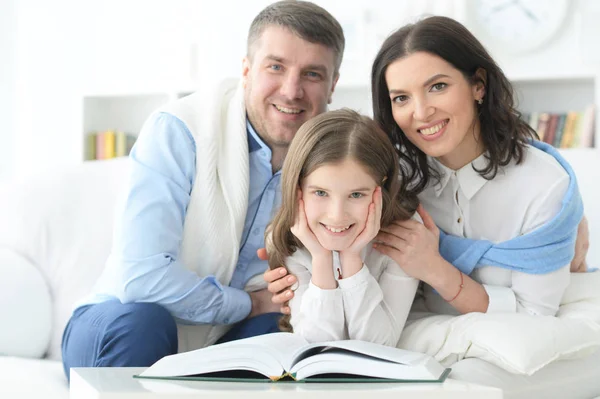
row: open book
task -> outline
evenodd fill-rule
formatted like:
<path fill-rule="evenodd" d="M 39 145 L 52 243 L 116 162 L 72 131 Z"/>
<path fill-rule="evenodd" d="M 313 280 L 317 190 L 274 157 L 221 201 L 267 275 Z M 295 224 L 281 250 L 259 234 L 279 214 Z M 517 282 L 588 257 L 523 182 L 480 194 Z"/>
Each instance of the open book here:
<path fill-rule="evenodd" d="M 368 381 L 443 382 L 450 371 L 428 355 L 357 340 L 336 341 L 311 344 L 298 335 L 290 333 L 274 333 L 220 344 L 193 351 L 168 356 L 158 361 L 142 373 L 136 378 L 187 379 L 233 381 L 276 381 L 283 380 L 315 382 L 356 381 Z"/>

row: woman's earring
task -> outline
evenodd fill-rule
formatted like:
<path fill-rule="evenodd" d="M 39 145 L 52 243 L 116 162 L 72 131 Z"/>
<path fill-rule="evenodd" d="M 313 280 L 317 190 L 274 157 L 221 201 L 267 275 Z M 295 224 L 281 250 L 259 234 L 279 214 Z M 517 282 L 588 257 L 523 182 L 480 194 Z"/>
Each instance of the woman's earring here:
<path fill-rule="evenodd" d="M 483 98 L 481 98 L 477 101 L 479 105 L 482 105 L 483 103 Z"/>

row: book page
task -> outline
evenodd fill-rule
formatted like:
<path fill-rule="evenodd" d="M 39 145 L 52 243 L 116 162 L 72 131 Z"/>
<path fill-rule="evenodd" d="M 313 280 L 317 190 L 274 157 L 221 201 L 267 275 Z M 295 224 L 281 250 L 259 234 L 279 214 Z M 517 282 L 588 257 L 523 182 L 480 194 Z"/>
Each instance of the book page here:
<path fill-rule="evenodd" d="M 289 358 L 301 347 L 308 344 L 302 337 L 289 333 L 273 333 L 211 346 L 197 350 L 164 357 L 139 375 L 146 377 L 166 377 L 185 376 L 236 370 L 255 371 L 270 378 L 281 376 L 285 369 L 284 364 L 289 364 Z"/>
<path fill-rule="evenodd" d="M 414 366 L 426 363 L 430 356 L 422 353 L 410 351 L 359 340 L 345 340 L 343 341 L 334 341 L 312 344 L 303 348 L 302 353 L 296 353 L 296 360 L 301 357 L 303 352 L 320 348 L 324 349 L 328 347 L 344 349 L 350 351 L 401 364 Z"/>
<path fill-rule="evenodd" d="M 414 380 L 436 380 L 442 375 L 445 369 L 441 364 L 431 357 L 425 354 L 372 343 L 364 341 L 352 340 L 346 340 L 312 344 L 303 348 L 295 355 L 291 371 L 297 373 L 296 377 L 300 379 L 318 374 L 337 373 L 342 373 L 375 377 Z"/>

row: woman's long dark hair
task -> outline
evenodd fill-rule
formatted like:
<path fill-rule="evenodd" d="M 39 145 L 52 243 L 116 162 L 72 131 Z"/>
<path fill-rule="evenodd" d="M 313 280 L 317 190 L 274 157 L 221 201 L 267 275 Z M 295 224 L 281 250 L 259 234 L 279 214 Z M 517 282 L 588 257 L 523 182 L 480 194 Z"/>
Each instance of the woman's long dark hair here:
<path fill-rule="evenodd" d="M 426 155 L 408 140 L 393 118 L 388 86 L 385 77 L 388 66 L 398 59 L 417 52 L 424 52 L 438 56 L 458 69 L 471 84 L 482 83 L 485 88 L 485 96 L 482 105 L 474 103 L 481 127 L 481 139 L 487 153 L 488 165 L 480 170 L 475 169 L 481 176 L 489 180 L 495 177 L 500 167 L 508 165 L 514 159 L 518 165 L 523 159 L 526 143 L 532 138 L 537 138 L 536 132 L 526 123 L 520 119 L 521 115 L 515 108 L 513 90 L 512 86 L 500 68 L 477 39 L 460 23 L 450 18 L 438 16 L 433 16 L 401 28 L 386 38 L 373 63 L 371 79 L 374 118 L 384 129 L 397 149 L 406 181 L 409 185 L 407 194 L 415 195 L 421 192 L 428 184 L 431 178 L 440 178 L 429 166 Z M 486 80 L 482 79 L 479 70 L 485 70 Z"/>

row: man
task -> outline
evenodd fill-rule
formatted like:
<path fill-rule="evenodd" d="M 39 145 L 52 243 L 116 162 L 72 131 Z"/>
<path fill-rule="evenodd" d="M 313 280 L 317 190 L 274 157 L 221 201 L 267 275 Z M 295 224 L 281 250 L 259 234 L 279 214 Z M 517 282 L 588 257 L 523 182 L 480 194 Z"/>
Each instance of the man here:
<path fill-rule="evenodd" d="M 130 156 L 130 181 L 116 225 L 113 246 L 107 265 L 92 294 L 74 311 L 63 336 L 63 365 L 68 378 L 70 367 L 148 366 L 164 356 L 238 338 L 277 331 L 278 305 L 273 304 L 261 276 L 268 265 L 255 254 L 264 244 L 264 230 L 280 200 L 280 169 L 290 142 L 303 122 L 326 110 L 336 85 L 344 48 L 342 26 L 326 11 L 313 3 L 301 1 L 282 1 L 266 7 L 254 20 L 249 31 L 247 51 L 240 84 L 226 82 L 168 105 L 148 119 Z"/>

